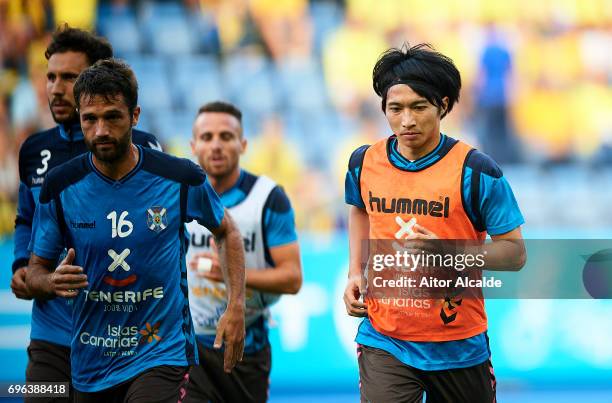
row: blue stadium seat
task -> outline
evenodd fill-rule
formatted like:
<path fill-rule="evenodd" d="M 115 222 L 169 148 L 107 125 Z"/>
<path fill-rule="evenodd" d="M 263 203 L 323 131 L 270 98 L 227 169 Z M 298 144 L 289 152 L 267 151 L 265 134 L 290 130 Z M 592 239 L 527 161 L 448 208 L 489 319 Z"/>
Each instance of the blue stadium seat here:
<path fill-rule="evenodd" d="M 145 1 L 141 2 L 141 6 L 139 12 L 141 18 L 146 19 L 151 17 L 155 18 L 162 17 L 186 16 L 186 11 L 184 7 L 180 1 Z"/>
<path fill-rule="evenodd" d="M 279 65 L 278 70 L 287 103 L 290 107 L 299 110 L 308 111 L 315 113 L 322 111 L 328 107 L 328 101 L 323 76 L 319 66 L 313 61 L 309 59 L 289 59 Z"/>
<path fill-rule="evenodd" d="M 137 53 L 142 50 L 142 40 L 135 16 L 129 12 L 118 15 L 109 14 L 107 17 L 100 17 L 98 21 L 98 29 L 101 35 L 105 36 L 109 40 L 113 47 L 114 51 L 116 57 L 123 57 L 127 54 Z"/>
<path fill-rule="evenodd" d="M 141 109 L 141 113 L 140 114 L 138 123 L 136 126 L 137 129 L 149 132 L 157 136 L 157 133 L 155 133 L 155 129 L 154 125 L 152 121 L 151 114 L 148 110 Z"/>
<path fill-rule="evenodd" d="M 221 53 L 221 46 L 218 27 L 217 28 L 215 17 L 207 10 L 203 10 L 200 12 L 189 16 L 192 32 L 195 37 L 195 45 L 198 52 L 214 55 Z"/>
<path fill-rule="evenodd" d="M 194 31 L 185 10 L 180 3 L 172 2 L 166 3 L 146 2 L 141 9 L 140 17 L 142 33 L 149 47 L 147 50 L 156 54 L 174 56 L 190 54 L 195 50 L 196 46 L 194 38 Z"/>
<path fill-rule="evenodd" d="M 324 170 L 330 162 L 330 145 L 333 141 L 344 137 L 342 126 L 332 110 L 323 110 L 316 112 L 290 110 L 283 114 L 283 121 L 285 125 L 285 131 L 287 138 L 294 142 L 303 153 L 303 159 L 307 165 Z"/>
<path fill-rule="evenodd" d="M 153 133 L 155 134 L 166 143 L 185 143 L 188 147 L 192 134 L 192 125 L 195 118 L 195 112 L 183 110 L 179 110 L 175 112 L 161 111 L 152 115 L 152 126 L 155 130 Z"/>
<path fill-rule="evenodd" d="M 194 113 L 203 103 L 215 100 L 221 100 L 225 99 L 224 90 L 222 86 L 222 77 L 217 60 L 211 56 L 194 56 L 188 57 L 175 58 L 171 75 L 173 79 L 174 99 L 177 104 Z"/>
<path fill-rule="evenodd" d="M 167 63 L 163 58 L 152 56 L 140 56 L 134 55 L 126 57 L 126 60 L 130 65 L 134 71 L 139 84 L 139 103 L 143 109 L 147 109 L 147 113 L 150 109 L 161 110 L 171 110 L 173 106 L 169 84 L 167 76 Z"/>
<path fill-rule="evenodd" d="M 243 54 L 231 55 L 226 61 L 223 67 L 224 80 L 224 84 L 232 101 L 255 114 L 266 114 L 276 110 L 280 100 L 280 82 L 273 77 L 273 71 L 269 63 L 263 56 L 255 54 Z"/>
<path fill-rule="evenodd" d="M 314 46 L 316 54 L 320 55 L 323 44 L 329 35 L 333 32 L 343 23 L 344 13 L 342 9 L 333 2 L 325 1 L 310 1 L 310 13 L 314 29 Z"/>
<path fill-rule="evenodd" d="M 243 114 L 242 117 L 242 122 L 243 132 L 247 139 L 251 140 L 262 134 L 263 124 L 265 120 L 266 116 L 258 115 L 253 113 L 249 110 L 242 107 L 242 106 L 238 101 L 237 105 L 241 110 Z"/>
<path fill-rule="evenodd" d="M 186 18 L 178 17 L 170 17 L 158 19 L 150 19 L 147 31 L 151 39 L 152 51 L 158 54 L 176 56 L 191 54 L 195 49 L 194 37 L 190 31 L 190 25 Z"/>

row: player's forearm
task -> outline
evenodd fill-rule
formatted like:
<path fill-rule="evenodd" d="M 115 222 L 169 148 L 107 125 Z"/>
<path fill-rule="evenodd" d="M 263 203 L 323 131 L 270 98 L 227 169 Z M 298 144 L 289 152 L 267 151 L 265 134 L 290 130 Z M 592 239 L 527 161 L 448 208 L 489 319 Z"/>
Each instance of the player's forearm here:
<path fill-rule="evenodd" d="M 35 263 L 31 260 L 26 273 L 26 284 L 32 297 L 38 299 L 51 299 L 56 296 L 54 291 L 51 286 L 49 278 L 51 274 L 47 268 L 42 265 Z"/>
<path fill-rule="evenodd" d="M 367 214 L 364 210 L 351 205 L 349 215 L 349 270 L 348 277 L 360 277 L 362 274 L 362 268 L 367 251 L 365 250 L 369 236 L 369 222 Z"/>
<path fill-rule="evenodd" d="M 30 255 L 28 248 L 32 235 L 32 226 L 35 209 L 36 208 L 33 195 L 31 190 L 23 181 L 20 182 L 18 203 L 15 221 L 14 244 L 14 262 L 12 266 L 13 273 L 19 268 L 28 266 Z"/>
<path fill-rule="evenodd" d="M 522 239 L 502 239 L 483 245 L 478 253 L 484 255 L 484 266 L 486 270 L 495 271 L 518 271 L 526 264 L 526 252 L 524 242 Z"/>
<path fill-rule="evenodd" d="M 301 271 L 298 265 L 291 263 L 286 263 L 271 269 L 246 269 L 246 286 L 255 289 L 259 291 L 282 294 L 296 294 L 300 290 L 302 283 Z"/>
<path fill-rule="evenodd" d="M 13 273 L 18 269 L 22 267 L 27 267 L 28 265 L 30 253 L 28 249 L 29 242 L 31 237 L 32 229 L 31 223 L 18 215 L 15 221 L 14 246 L 14 260 L 12 266 Z"/>
<path fill-rule="evenodd" d="M 245 293 L 245 270 L 243 246 L 243 241 L 240 233 L 233 225 L 228 230 L 224 237 L 217 239 L 219 250 L 219 256 L 221 260 L 221 266 L 226 284 L 226 288 L 228 291 L 228 306 L 236 305 L 243 306 Z"/>

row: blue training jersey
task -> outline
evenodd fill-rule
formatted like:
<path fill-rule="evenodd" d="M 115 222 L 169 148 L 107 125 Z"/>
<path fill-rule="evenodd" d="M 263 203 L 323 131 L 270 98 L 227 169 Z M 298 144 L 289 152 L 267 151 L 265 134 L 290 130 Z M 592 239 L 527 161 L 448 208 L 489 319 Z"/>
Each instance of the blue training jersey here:
<path fill-rule="evenodd" d="M 515 229 L 525 223 L 509 183 L 505 179 L 501 170 L 493 160 L 485 154 L 476 150 L 467 157 L 463 167 L 462 191 L 467 213 L 474 227 L 491 235 L 500 235 Z M 416 342 L 400 340 L 380 333 L 373 327 L 367 317 L 360 324 L 356 338 L 357 343 L 384 350 L 395 356 L 401 362 L 422 370 L 443 370 L 468 367 L 480 364 L 491 356 L 486 332 L 461 340 L 442 342 Z M 400 169 L 415 172 L 425 169 L 440 160 L 458 141 L 441 133 L 439 145 L 430 153 L 415 161 L 410 161 L 401 155 L 398 149 L 397 138 L 392 138 L 388 157 L 391 164 Z M 359 186 L 361 165 L 368 146 L 362 146 L 353 152 L 350 161 L 345 183 L 345 203 L 365 209 Z"/>
<path fill-rule="evenodd" d="M 138 147 L 139 159 L 137 166 L 121 180 L 115 181 L 105 176 L 94 167 L 90 152 L 50 171 L 40 194 L 40 203 L 36 212 L 31 250 L 34 254 L 47 259 L 57 259 L 64 246 L 74 248 L 76 253 L 74 264 L 82 267 L 88 278 L 88 287 L 80 291 L 73 304 L 71 340 L 72 380 L 75 388 L 84 392 L 94 392 L 109 388 L 134 377 L 150 368 L 163 365 L 189 366 L 198 363 L 194 332 L 189 310 L 186 265 L 185 223 L 195 220 L 211 230 L 219 226 L 224 214 L 223 206 L 200 167 L 188 160 L 176 158 L 157 151 Z"/>
<path fill-rule="evenodd" d="M 60 125 L 48 130 L 36 133 L 28 137 L 20 148 L 19 157 L 19 166 L 20 182 L 17 215 L 15 222 L 13 274 L 18 268 L 27 266 L 30 254 L 28 247 L 32 233 L 32 224 L 36 207 L 45 176 L 49 170 L 64 163 L 77 156 L 87 152 L 82 132 L 79 123 L 68 127 Z M 67 300 L 60 298 L 49 300 L 34 300 L 32 308 L 31 328 L 30 339 L 35 340 L 41 340 L 68 347 L 70 343 L 70 324 L 71 310 Z M 139 130 L 133 129 L 132 134 L 132 139 L 135 144 L 162 150 L 154 135 Z"/>

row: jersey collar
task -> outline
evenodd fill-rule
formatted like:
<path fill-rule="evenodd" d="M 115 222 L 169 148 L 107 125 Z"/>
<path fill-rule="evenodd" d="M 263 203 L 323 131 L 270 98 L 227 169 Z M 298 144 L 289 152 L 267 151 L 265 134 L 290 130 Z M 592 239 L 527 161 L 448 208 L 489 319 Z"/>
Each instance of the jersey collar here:
<path fill-rule="evenodd" d="M 58 124 L 59 132 L 61 137 L 65 140 L 71 142 L 80 141 L 84 140 L 84 136 L 79 122 L 74 124 L 68 124 L 66 125 L 62 124 Z"/>
<path fill-rule="evenodd" d="M 93 162 L 93 153 L 91 152 L 88 153 L 88 162 L 90 167 L 95 174 L 99 177 L 106 182 L 110 184 L 123 184 L 137 173 L 143 165 L 143 161 L 145 157 L 142 146 L 136 144 L 139 154 L 139 159 L 137 164 L 132 170 L 119 180 L 115 180 L 105 175 L 96 168 Z"/>
<path fill-rule="evenodd" d="M 406 171 L 419 171 L 428 168 L 444 157 L 452 147 L 456 144 L 457 140 L 449 137 L 442 133 L 440 133 L 440 140 L 436 148 L 426 155 L 414 161 L 410 161 L 403 156 L 399 151 L 397 137 L 393 134 L 387 141 L 387 154 L 390 163 L 397 168 Z"/>
<path fill-rule="evenodd" d="M 240 174 L 238 179 L 233 186 L 224 192 L 219 195 L 223 205 L 226 207 L 232 207 L 240 203 L 245 198 L 245 194 L 242 189 L 242 185 L 246 176 L 245 171 L 241 169 Z"/>
<path fill-rule="evenodd" d="M 242 169 L 240 169 L 239 177 L 238 178 L 234 184 L 228 189 L 222 193 L 219 194 L 219 196 L 222 196 L 232 192 L 236 189 L 240 188 L 241 185 L 244 180 L 245 175 L 245 171 Z"/>

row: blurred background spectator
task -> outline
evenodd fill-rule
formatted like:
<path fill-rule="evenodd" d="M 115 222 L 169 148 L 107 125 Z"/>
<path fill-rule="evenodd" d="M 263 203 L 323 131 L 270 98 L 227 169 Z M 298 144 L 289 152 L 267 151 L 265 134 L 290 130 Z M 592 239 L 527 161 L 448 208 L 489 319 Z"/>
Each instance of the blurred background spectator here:
<path fill-rule="evenodd" d="M 511 86 L 512 58 L 507 45 L 507 41 L 500 37 L 495 28 L 491 28 L 486 33 L 486 41 L 480 57 L 480 65 L 475 84 L 475 106 L 473 110 L 473 118 L 476 123 L 477 131 L 477 138 L 482 150 L 500 164 L 515 163 L 519 161 L 519 151 L 513 134 L 509 117 L 510 96 Z"/>

